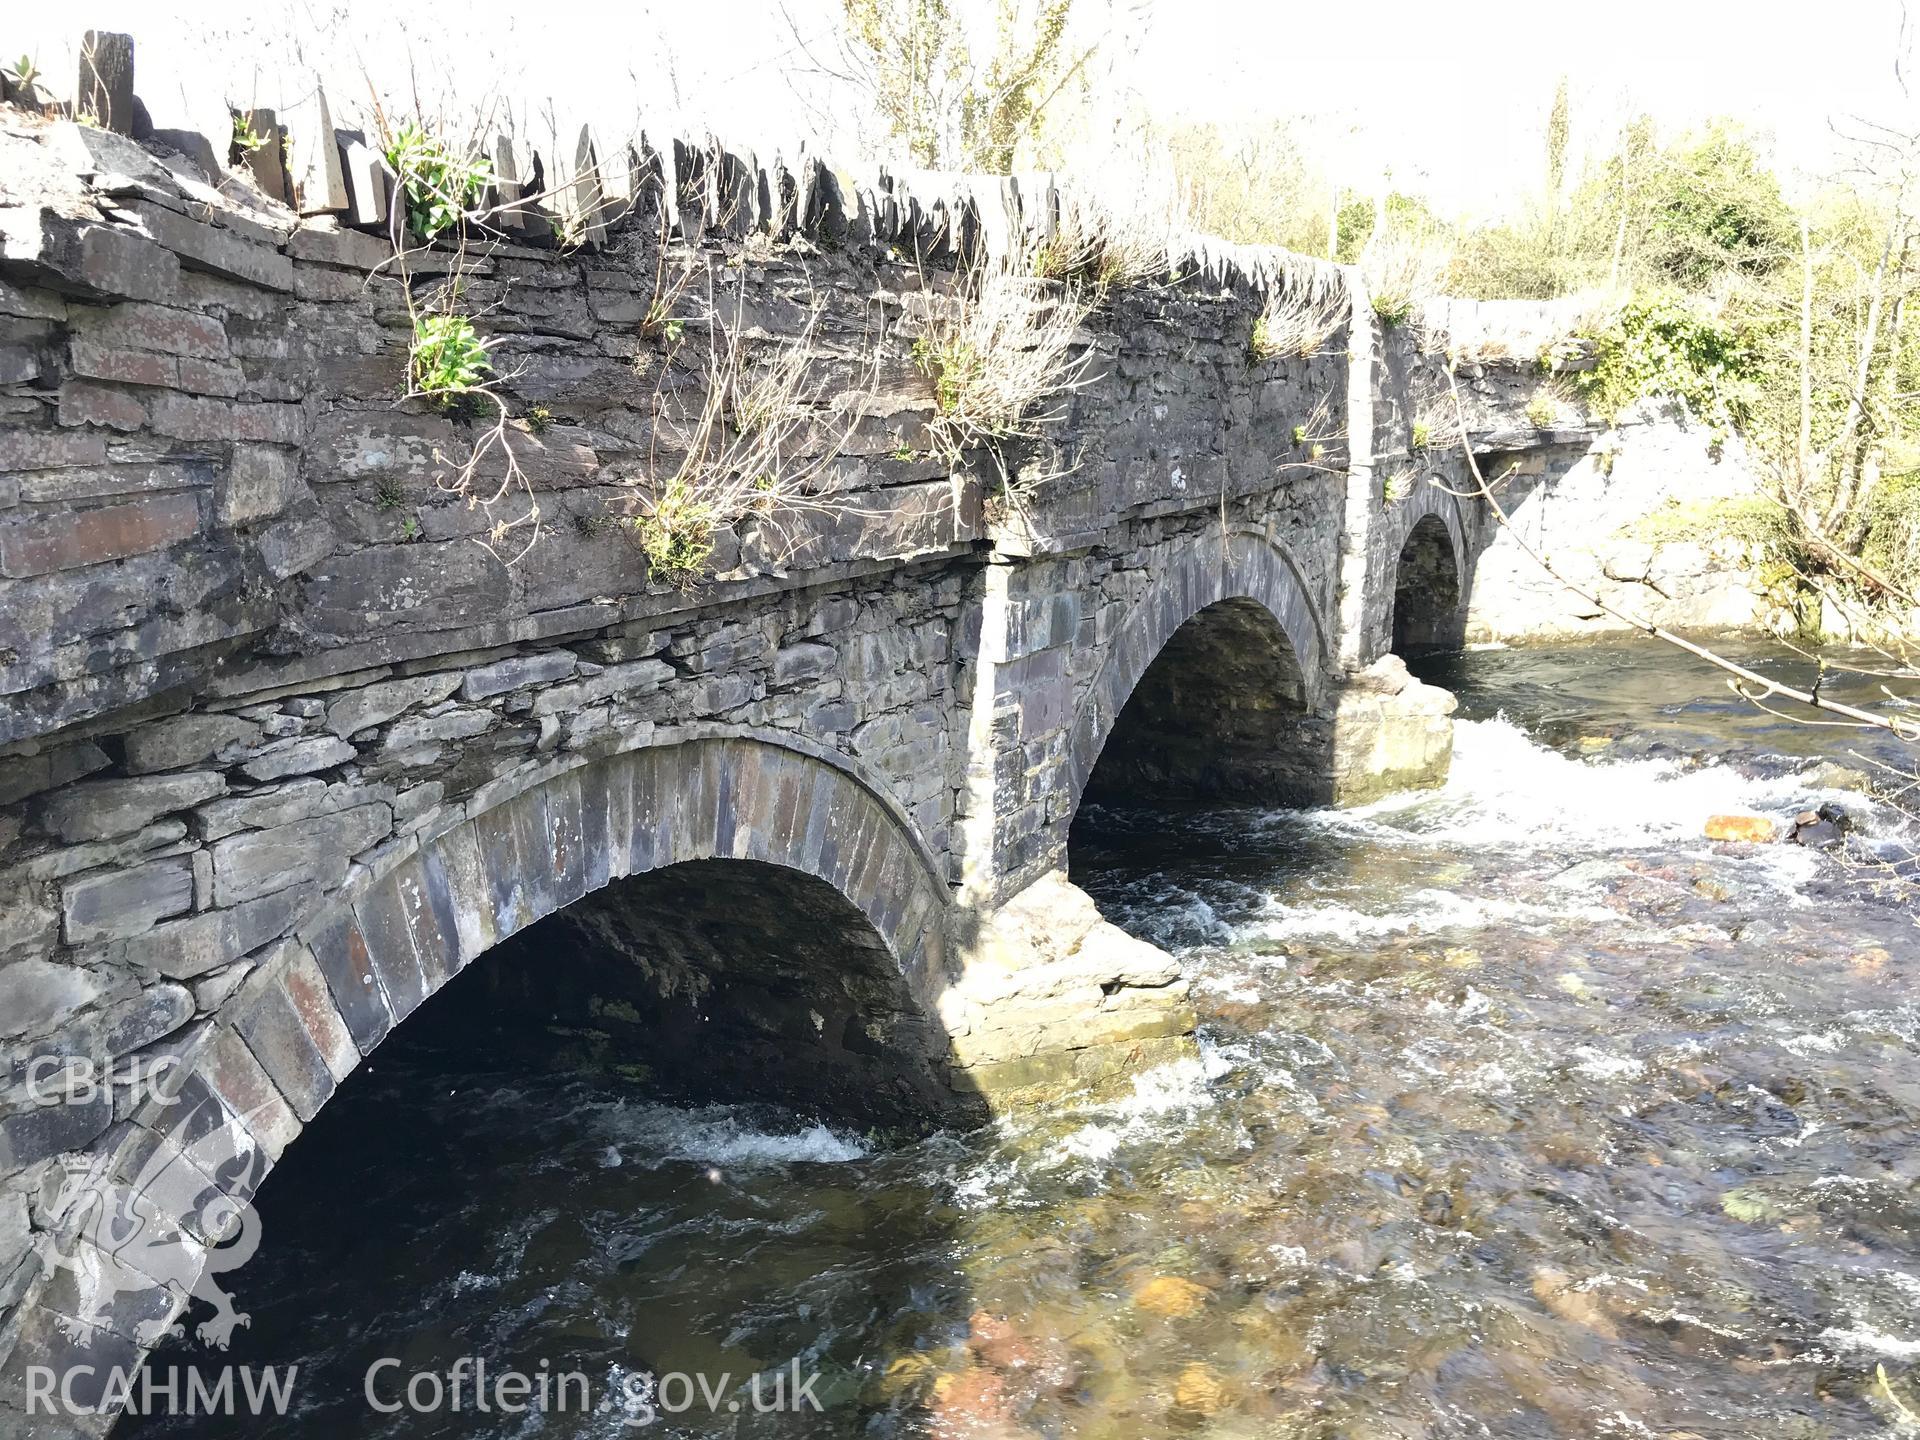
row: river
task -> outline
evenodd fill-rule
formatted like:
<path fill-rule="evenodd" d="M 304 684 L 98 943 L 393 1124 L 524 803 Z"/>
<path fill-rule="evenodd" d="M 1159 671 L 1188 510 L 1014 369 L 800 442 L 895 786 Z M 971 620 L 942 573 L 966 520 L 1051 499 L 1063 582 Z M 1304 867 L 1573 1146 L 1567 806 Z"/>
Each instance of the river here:
<path fill-rule="evenodd" d="M 1785 817 L 1827 800 L 1859 819 L 1863 855 L 1888 854 L 1900 825 L 1821 768 L 1868 744 L 1854 731 L 1805 728 L 1756 712 L 1695 661 L 1645 643 L 1454 655 L 1419 667 L 1463 699 L 1448 786 L 1347 812 L 1087 813 L 1074 836 L 1073 871 L 1111 918 L 1184 958 L 1204 1017 L 1199 1057 L 1138 1076 L 1127 1095 L 920 1140 L 858 1134 L 772 1108 L 650 1102 L 619 1076 L 581 1075 L 562 1036 L 543 1065 L 486 1046 L 437 1000 L 382 1049 L 292 1149 L 259 1198 L 262 1252 L 231 1281 L 250 1322 L 224 1356 L 176 1348 L 150 1362 L 301 1366 L 288 1415 L 236 1422 L 147 1419 L 128 1434 L 207 1437 L 748 1435 L 1078 1437 L 1813 1437 L 1889 1434 L 1900 1405 L 1920 1405 L 1920 1021 L 1920 939 L 1909 900 L 1877 875 L 1800 846 L 1727 847 L 1702 838 L 1706 817 L 1727 810 Z M 583 1375 L 589 1403 L 562 1413 L 375 1411 L 365 1394 L 395 1405 L 415 1372 L 446 1372 L 459 1356 L 485 1356 L 490 1370 Z M 755 1415 L 748 1376 L 778 1373 L 824 1408 Z M 646 1376 L 703 1375 L 712 1391 L 658 1392 Z M 1786 652 L 1747 647 L 1749 659 L 1796 670 Z"/>

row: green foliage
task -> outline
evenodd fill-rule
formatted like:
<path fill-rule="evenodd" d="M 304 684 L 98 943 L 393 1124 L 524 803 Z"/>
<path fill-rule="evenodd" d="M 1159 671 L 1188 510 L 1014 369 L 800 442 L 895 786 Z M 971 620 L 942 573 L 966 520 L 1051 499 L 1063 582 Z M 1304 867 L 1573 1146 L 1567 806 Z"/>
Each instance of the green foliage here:
<path fill-rule="evenodd" d="M 910 354 L 916 366 L 934 382 L 936 407 L 944 415 L 952 415 L 960 409 L 968 387 L 976 382 L 985 370 L 985 360 L 964 337 L 955 332 L 936 337 L 924 335 L 916 339 Z"/>
<path fill-rule="evenodd" d="M 711 503 L 683 478 L 669 480 L 643 511 L 626 521 L 649 564 L 649 578 L 684 588 L 691 586 L 699 577 L 712 554 L 721 518 Z"/>
<path fill-rule="evenodd" d="M 1367 198 L 1356 198 L 1342 205 L 1339 212 L 1339 236 L 1335 258 L 1344 263 L 1357 262 L 1375 233 L 1376 211 L 1374 201 Z M 1387 230 L 1409 234 L 1431 234 L 1445 228 L 1425 201 L 1411 195 L 1396 191 L 1388 193 L 1383 206 Z"/>
<path fill-rule="evenodd" d="M 268 142 L 267 137 L 254 130 L 251 113 L 234 112 L 231 119 L 230 155 L 236 160 L 264 148 Z"/>
<path fill-rule="evenodd" d="M 432 398 L 445 408 L 454 404 L 459 398 L 482 389 L 493 375 L 489 356 L 470 319 L 460 314 L 423 314 L 416 317 L 410 353 L 410 370 L 413 392 Z"/>
<path fill-rule="evenodd" d="M 1745 419 L 1753 402 L 1759 379 L 1757 358 L 1739 336 L 1673 295 L 1639 296 L 1624 306 L 1606 329 L 1594 337 L 1596 364 L 1574 378 L 1592 410 L 1610 422 L 1642 398 L 1667 398 L 1683 402 L 1693 417 L 1708 425 L 1716 437 L 1722 438 Z"/>
<path fill-rule="evenodd" d="M 1381 293 L 1372 297 L 1372 306 L 1375 316 L 1385 326 L 1391 328 L 1405 324 L 1412 316 L 1416 303 L 1415 297 L 1406 292 Z"/>
<path fill-rule="evenodd" d="M 1907 591 L 1920 591 L 1920 468 L 1887 477 L 1873 494 L 1867 507 L 1867 525 L 1862 558 Z"/>
<path fill-rule="evenodd" d="M 1736 539 L 1762 549 L 1770 557 L 1785 556 L 1796 543 L 1794 527 L 1784 507 L 1760 496 L 1702 501 L 1672 501 L 1633 524 L 1630 531 L 1634 538 L 1653 543 L 1686 543 L 1708 545 L 1720 539 Z"/>
<path fill-rule="evenodd" d="M 1549 429 L 1553 427 L 1558 415 L 1558 409 L 1552 396 L 1544 388 L 1535 392 L 1525 408 L 1525 414 L 1529 422 L 1537 429 Z"/>
<path fill-rule="evenodd" d="M 375 507 L 383 511 L 394 511 L 403 507 L 405 502 L 404 490 L 396 477 L 388 476 L 381 479 L 376 487 L 375 496 Z"/>
<path fill-rule="evenodd" d="M 424 531 L 417 514 L 410 513 L 402 517 L 400 530 L 403 543 L 416 543 L 424 538 Z"/>
<path fill-rule="evenodd" d="M 960 96 L 959 113 L 961 152 L 969 168 L 997 174 L 1012 170 L 1019 142 L 1033 130 L 1042 106 L 1059 81 L 1067 59 L 1061 46 L 1073 0 L 1039 0 L 1029 36 L 1021 33 L 1012 0 L 1000 0 L 995 50 L 985 72 Z"/>
<path fill-rule="evenodd" d="M 998 0 L 993 49 L 984 68 L 974 65 L 964 29 L 944 0 L 842 0 L 848 37 L 871 82 L 875 105 L 892 138 L 915 165 L 1005 173 L 1013 166 L 1019 146 L 1037 131 L 1047 102 L 1059 93 L 1079 62 L 1069 56 L 1064 43 L 1073 0 L 1033 0 L 1030 15 L 1018 0 Z"/>
<path fill-rule="evenodd" d="M 1271 334 L 1271 327 L 1265 314 L 1256 318 L 1252 330 L 1249 346 L 1249 358 L 1257 363 L 1264 362 L 1277 357 L 1280 351 Z"/>
<path fill-rule="evenodd" d="M 41 72 L 30 55 L 22 54 L 10 69 L 4 72 L 10 87 L 23 102 L 32 103 Z"/>
<path fill-rule="evenodd" d="M 1233 125 L 1179 123 L 1166 130 L 1163 141 L 1179 184 L 1181 199 L 1192 229 L 1239 243 L 1277 245 L 1303 253 L 1326 254 L 1329 198 L 1326 185 L 1305 166 L 1301 147 L 1285 121 L 1270 119 Z"/>
<path fill-rule="evenodd" d="M 1410 439 L 1410 448 L 1416 451 L 1424 451 L 1431 447 L 1433 439 L 1432 424 L 1423 420 L 1415 420 L 1411 426 Z"/>
<path fill-rule="evenodd" d="M 552 421 L 551 410 L 545 406 L 535 406 L 528 412 L 527 421 L 530 431 L 536 435 L 543 434 L 550 428 Z"/>
<path fill-rule="evenodd" d="M 1690 293 L 1706 292 L 1729 280 L 1768 276 L 1790 259 L 1795 248 L 1794 219 L 1775 178 L 1743 131 L 1724 119 L 1663 146 L 1651 119 L 1642 116 L 1623 128 L 1615 148 L 1563 196 L 1564 150 L 1556 161 L 1558 105 L 1548 124 L 1548 185 L 1530 212 L 1464 230 L 1457 238 L 1448 292 L 1470 298 L 1550 298 L 1596 285 L 1676 286 Z"/>
<path fill-rule="evenodd" d="M 1648 256 L 1656 270 L 1683 287 L 1700 291 L 1727 270 L 1755 276 L 1777 268 L 1794 248 L 1794 221 L 1774 174 L 1764 166 L 1750 143 L 1734 127 L 1719 121 L 1700 136 L 1669 151 L 1650 188 L 1647 208 L 1651 222 L 1646 235 Z"/>
<path fill-rule="evenodd" d="M 483 207 L 487 188 L 496 180 L 491 167 L 480 155 L 460 153 L 443 138 L 408 120 L 389 136 L 384 158 L 398 179 L 404 198 L 409 234 L 424 244 L 461 224 L 463 220 Z"/>
<path fill-rule="evenodd" d="M 656 300 L 649 307 L 647 314 L 642 322 L 642 333 L 649 336 L 657 334 L 662 335 L 669 344 L 678 345 L 684 338 L 684 321 L 672 316 L 664 302 Z"/>

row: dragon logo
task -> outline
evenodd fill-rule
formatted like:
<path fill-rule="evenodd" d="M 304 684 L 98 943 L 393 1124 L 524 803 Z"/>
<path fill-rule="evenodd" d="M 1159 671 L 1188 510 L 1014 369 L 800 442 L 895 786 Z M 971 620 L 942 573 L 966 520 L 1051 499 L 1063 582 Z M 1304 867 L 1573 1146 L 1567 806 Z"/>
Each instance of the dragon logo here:
<path fill-rule="evenodd" d="M 259 1216 L 248 1200 L 264 1175 L 268 1161 L 244 1126 L 209 1094 L 192 1107 L 171 1143 L 162 1141 L 139 1164 L 132 1180 L 100 1175 L 98 1163 L 76 1158 L 65 1163 L 54 1213 L 66 1216 L 49 1263 L 72 1272 L 82 1300 L 79 1318 L 63 1323 L 70 1337 L 84 1342 L 114 1321 L 117 1298 L 164 1290 L 171 1299 L 166 1313 L 182 1317 L 177 1323 L 148 1317 L 136 1323 L 134 1338 L 145 1347 L 185 1336 L 185 1311 L 190 1296 L 212 1306 L 216 1314 L 194 1328 L 198 1341 L 225 1350 L 236 1327 L 250 1324 L 250 1315 L 237 1311 L 219 1278 L 249 1261 L 259 1248 Z"/>

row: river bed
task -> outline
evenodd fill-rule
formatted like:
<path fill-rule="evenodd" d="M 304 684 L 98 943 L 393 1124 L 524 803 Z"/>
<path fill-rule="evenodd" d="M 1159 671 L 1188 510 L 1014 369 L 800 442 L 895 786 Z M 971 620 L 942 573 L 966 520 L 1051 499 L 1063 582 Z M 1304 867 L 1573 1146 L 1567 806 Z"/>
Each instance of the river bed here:
<path fill-rule="evenodd" d="M 1860 821 L 1862 858 L 1891 857 L 1902 827 L 1820 764 L 1863 765 L 1857 732 L 1802 728 L 1755 712 L 1694 661 L 1640 643 L 1448 656 L 1420 669 L 1463 697 L 1450 784 L 1352 811 L 1095 812 L 1075 832 L 1072 873 L 1115 921 L 1182 956 L 1204 1017 L 1199 1056 L 1137 1077 L 1127 1095 L 907 1143 L 764 1107 L 666 1105 L 621 1080 L 489 1053 L 432 1004 L 379 1052 L 293 1148 L 260 1197 L 261 1252 L 231 1283 L 251 1322 L 224 1356 L 181 1348 L 152 1362 L 300 1365 L 288 1414 L 235 1423 L 152 1418 L 128 1430 L 142 1436 L 713 1436 L 1300 1437 L 1851 1436 L 1889 1433 L 1901 1402 L 1920 1412 L 1920 1163 L 1920 939 L 1909 897 L 1878 874 L 1793 845 L 1724 846 L 1703 838 L 1707 816 L 1841 805 Z M 564 1413 L 372 1410 L 365 1377 L 383 1356 L 379 1397 L 461 1358 L 588 1377 L 591 1405 Z M 750 1375 L 811 1376 L 821 1413 L 752 1414 Z M 713 1398 L 669 1414 L 644 1376 L 708 1376 Z"/>

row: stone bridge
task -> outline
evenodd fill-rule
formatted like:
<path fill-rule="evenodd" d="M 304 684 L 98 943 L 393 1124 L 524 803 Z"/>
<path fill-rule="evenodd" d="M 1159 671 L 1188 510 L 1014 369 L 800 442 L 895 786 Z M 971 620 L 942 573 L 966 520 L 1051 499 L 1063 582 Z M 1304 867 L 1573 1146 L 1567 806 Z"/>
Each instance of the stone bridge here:
<path fill-rule="evenodd" d="M 1176 279 L 1106 293 L 1078 338 L 1092 365 L 1035 440 L 999 457 L 1037 480 L 1010 506 L 984 450 L 947 464 L 929 434 L 938 398 L 911 353 L 928 315 L 951 303 L 981 204 L 940 181 L 801 174 L 685 144 L 642 157 L 622 198 L 573 250 L 519 232 L 476 248 L 464 284 L 505 380 L 511 449 L 541 510 L 538 541 L 489 539 L 488 516 L 445 487 L 478 424 L 407 398 L 409 314 L 372 199 L 349 185 L 295 211 L 108 132 L 14 117 L 0 140 L 0 1174 L 0 1419 L 9 1434 L 102 1434 L 112 1416 L 20 1419 L 28 1368 L 132 1365 L 182 1308 L 228 1216 L 367 1054 L 467 966 L 513 974 L 532 1008 L 711 1072 L 715 1082 L 893 1122 L 937 1123 L 1179 1054 L 1194 1024 L 1175 964 L 1108 925 L 1066 878 L 1080 805 L 1171 793 L 1294 805 L 1351 801 L 1444 774 L 1451 700 L 1406 680 L 1389 651 L 1458 644 L 1485 517 L 1458 498 L 1462 449 L 1415 445 L 1436 367 L 1407 331 L 1379 327 L 1353 275 L 1329 274 L 1349 318 L 1312 356 L 1251 359 L 1254 320 L 1304 264 L 1209 244 L 1175 260 Z M 691 588 L 657 582 L 619 517 L 673 438 L 660 399 L 690 379 L 666 335 L 723 327 L 760 351 L 798 345 L 858 413 L 820 458 L 822 504 L 737 523 Z M 162 1060 L 174 1065 L 166 1097 L 108 1089 L 45 1104 L 33 1076 Z M 145 1205 L 143 1247 L 110 1247 L 88 1217 L 131 1192 Z M 1049 223 L 1056 197 L 1037 181 L 993 190 L 1019 223 Z M 1571 437 L 1526 429 L 1485 444 L 1546 464 Z M 1489 373 L 1472 388 L 1484 439 L 1520 382 Z M 677 265 L 700 283 L 664 293 L 656 277 Z M 413 261 L 415 286 L 435 281 L 434 251 Z"/>

